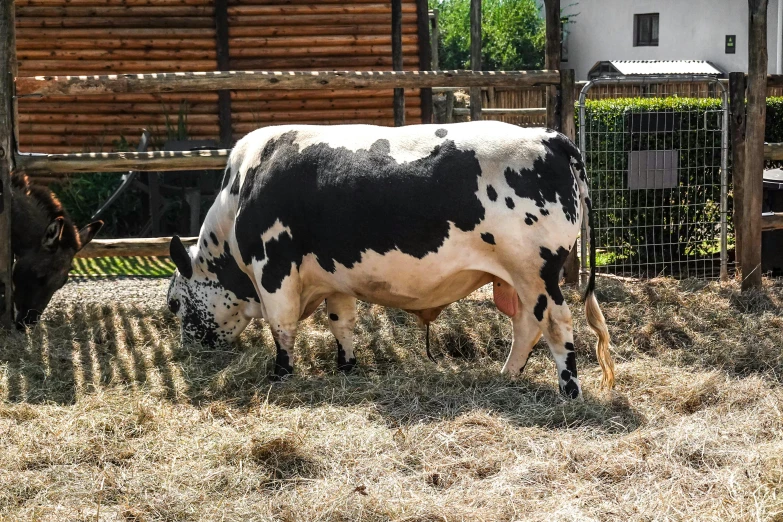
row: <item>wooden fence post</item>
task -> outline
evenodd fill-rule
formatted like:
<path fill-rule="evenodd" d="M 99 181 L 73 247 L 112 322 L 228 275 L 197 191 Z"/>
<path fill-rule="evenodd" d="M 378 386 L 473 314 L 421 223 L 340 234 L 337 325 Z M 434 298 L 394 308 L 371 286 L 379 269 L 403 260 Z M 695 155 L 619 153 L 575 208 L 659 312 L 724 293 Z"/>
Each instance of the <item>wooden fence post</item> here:
<path fill-rule="evenodd" d="M 744 179 L 742 183 L 744 189 L 742 209 L 743 218 L 741 231 L 742 245 L 741 253 L 742 289 L 760 288 L 762 283 L 761 264 L 761 223 L 764 161 L 764 148 L 766 108 L 768 54 L 767 49 L 767 0 L 749 0 L 748 97 L 746 123 L 746 145 Z"/>
<path fill-rule="evenodd" d="M 560 70 L 561 80 L 559 92 L 560 98 L 559 104 L 560 108 L 560 119 L 559 126 L 562 133 L 576 143 L 575 126 L 574 98 L 575 94 L 575 73 L 573 69 Z M 564 267 L 564 274 L 565 282 L 569 284 L 578 284 L 580 266 L 577 251 L 577 243 L 575 242 L 566 260 Z"/>
<path fill-rule="evenodd" d="M 470 9 L 470 17 L 471 69 L 474 71 L 480 71 L 482 67 L 481 59 L 482 45 L 482 23 L 481 0 L 471 0 Z M 471 121 L 477 121 L 481 119 L 482 99 L 481 87 L 472 87 L 470 90 L 470 111 Z"/>
<path fill-rule="evenodd" d="M 430 26 L 428 5 L 427 0 L 417 0 L 417 11 L 419 54 L 419 70 L 432 70 L 432 49 L 430 37 Z M 421 110 L 421 122 L 424 124 L 432 123 L 433 117 L 433 109 L 432 88 L 423 88 L 420 90 Z"/>
<path fill-rule="evenodd" d="M 0 2 L 0 327 L 13 328 L 13 318 L 12 273 L 13 255 L 11 245 L 11 197 L 10 174 L 14 167 L 15 142 L 13 89 L 16 70 L 15 31 L 15 21 L 14 2 L 8 0 Z"/>
<path fill-rule="evenodd" d="M 215 0 L 214 5 L 214 16 L 216 31 L 216 46 L 217 66 L 220 71 L 230 71 L 229 54 L 228 7 L 228 0 Z M 220 90 L 218 93 L 218 107 L 220 142 L 222 147 L 227 148 L 231 147 L 233 140 L 230 90 Z"/>
<path fill-rule="evenodd" d="M 545 0 L 546 32 L 545 69 L 552 70 L 560 70 L 561 44 L 560 0 Z M 546 91 L 547 127 L 554 129 L 558 129 L 560 122 L 558 115 L 559 110 L 558 103 L 559 99 L 557 86 L 547 86 Z"/>
<path fill-rule="evenodd" d="M 402 36 L 402 0 L 391 0 L 392 14 L 392 24 L 391 28 L 392 44 L 392 58 L 394 71 L 403 71 Z M 405 126 L 405 108 L 404 89 L 400 88 L 395 88 L 393 105 L 395 126 Z"/>
<path fill-rule="evenodd" d="M 746 128 L 745 101 L 746 81 L 745 72 L 731 72 L 729 76 L 730 116 L 730 132 L 732 147 L 732 171 L 733 193 L 733 215 L 735 235 L 735 263 L 739 266 L 741 257 L 742 241 L 741 231 L 745 217 L 743 212 L 745 157 L 745 136 Z"/>

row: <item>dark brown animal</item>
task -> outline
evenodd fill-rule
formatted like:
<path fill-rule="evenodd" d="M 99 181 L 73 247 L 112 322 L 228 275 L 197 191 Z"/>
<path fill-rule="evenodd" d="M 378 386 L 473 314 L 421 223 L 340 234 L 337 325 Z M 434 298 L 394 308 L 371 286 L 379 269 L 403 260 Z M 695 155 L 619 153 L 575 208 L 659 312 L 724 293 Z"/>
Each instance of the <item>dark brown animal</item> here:
<path fill-rule="evenodd" d="M 54 293 L 66 283 L 73 258 L 77 252 L 90 242 L 103 225 L 103 221 L 96 221 L 79 230 L 75 226 L 54 194 L 44 187 L 31 184 L 25 174 L 15 173 L 11 177 L 12 195 L 12 250 L 15 259 L 13 273 L 15 321 L 18 328 L 35 324 L 49 303 Z"/>

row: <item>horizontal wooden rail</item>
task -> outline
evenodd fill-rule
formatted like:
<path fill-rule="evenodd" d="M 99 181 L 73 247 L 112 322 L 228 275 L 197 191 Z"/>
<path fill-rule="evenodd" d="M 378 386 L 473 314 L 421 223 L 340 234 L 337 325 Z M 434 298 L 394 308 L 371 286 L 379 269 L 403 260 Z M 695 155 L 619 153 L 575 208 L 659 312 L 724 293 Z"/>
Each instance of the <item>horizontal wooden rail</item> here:
<path fill-rule="evenodd" d="M 764 143 L 764 160 L 783 160 L 783 143 Z"/>
<path fill-rule="evenodd" d="M 481 112 L 482 114 L 497 115 L 515 115 L 538 116 L 546 116 L 546 108 L 482 108 Z M 457 115 L 470 115 L 470 108 L 454 108 L 453 113 Z"/>
<path fill-rule="evenodd" d="M 170 237 L 162 237 L 158 238 L 152 238 L 106 239 L 96 239 L 92 241 L 76 254 L 76 257 L 87 258 L 108 257 L 112 256 L 119 257 L 140 257 L 153 256 L 160 257 L 169 256 L 169 246 L 171 239 Z M 181 238 L 183 243 L 187 246 L 193 245 L 197 242 L 198 238 L 194 237 Z"/>
<path fill-rule="evenodd" d="M 231 149 L 221 149 L 217 150 L 189 151 L 122 152 L 112 153 L 37 154 L 16 154 L 16 169 L 29 174 L 109 172 L 125 172 L 130 170 L 143 171 L 172 171 L 214 169 L 224 169 Z"/>
<path fill-rule="evenodd" d="M 769 213 L 763 213 L 761 219 L 761 225 L 762 231 L 783 230 L 783 213 L 767 212 Z"/>
<path fill-rule="evenodd" d="M 559 71 L 553 70 L 518 71 L 456 71 L 330 71 L 326 72 L 312 71 L 280 72 L 256 71 L 197 72 L 136 74 L 126 74 L 99 76 L 51 76 L 19 77 L 15 79 L 17 96 L 46 95 L 69 95 L 139 93 L 197 92 L 217 90 L 294 89 L 363 89 L 420 88 L 458 86 L 473 87 L 487 86 L 526 87 L 541 85 L 558 85 L 560 76 Z"/>

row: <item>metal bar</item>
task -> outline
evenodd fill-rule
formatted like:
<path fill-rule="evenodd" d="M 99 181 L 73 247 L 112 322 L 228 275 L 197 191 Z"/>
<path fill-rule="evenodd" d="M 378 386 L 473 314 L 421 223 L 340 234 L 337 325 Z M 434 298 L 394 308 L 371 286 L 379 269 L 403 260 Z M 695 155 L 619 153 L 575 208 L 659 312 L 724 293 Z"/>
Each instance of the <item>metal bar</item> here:
<path fill-rule="evenodd" d="M 730 106 L 731 115 L 732 167 L 734 227 L 735 241 L 735 261 L 741 259 L 742 239 L 741 232 L 744 216 L 742 207 L 744 196 L 745 135 L 746 129 L 746 111 L 745 107 L 746 99 L 746 81 L 745 74 L 741 72 L 732 72 L 729 76 Z M 765 144 L 765 159 L 767 159 L 767 148 Z M 783 147 L 781 147 L 781 157 L 783 157 Z"/>
<path fill-rule="evenodd" d="M 205 90 L 306 89 L 363 89 L 450 87 L 478 87 L 490 85 L 508 87 L 524 87 L 559 84 L 559 70 L 515 71 L 473 71 L 453 70 L 446 71 L 247 71 L 133 74 L 125 74 L 101 76 L 44 76 L 16 78 L 16 89 L 19 96 L 44 95 L 78 95 L 124 93 L 143 93 L 196 92 Z"/>
<path fill-rule="evenodd" d="M 14 167 L 15 133 L 13 89 L 13 79 L 16 72 L 15 31 L 15 19 L 14 2 L 4 0 L 0 5 L 0 327 L 13 328 L 13 295 L 12 272 L 13 267 L 12 234 L 12 203 L 10 177 Z"/>
<path fill-rule="evenodd" d="M 581 90 L 579 96 L 579 148 L 585 163 L 587 163 L 586 152 L 586 141 L 585 118 L 586 117 L 585 104 L 587 94 L 594 84 L 594 81 L 588 81 Z M 581 266 L 584 271 L 588 268 L 587 249 L 587 245 L 590 240 L 590 233 L 588 229 L 588 222 L 585 218 L 582 223 L 582 227 L 580 249 Z M 584 283 L 584 277 L 582 277 L 582 283 Z M 587 174 L 589 180 L 590 173 Z"/>
<path fill-rule="evenodd" d="M 729 180 L 728 173 L 729 133 L 728 128 L 730 113 L 727 93 L 725 87 L 719 83 L 718 84 L 722 90 L 722 103 L 723 113 L 721 116 L 722 121 L 721 136 L 721 180 L 720 225 L 721 229 L 720 242 L 720 277 L 721 281 L 728 281 L 728 188 Z"/>

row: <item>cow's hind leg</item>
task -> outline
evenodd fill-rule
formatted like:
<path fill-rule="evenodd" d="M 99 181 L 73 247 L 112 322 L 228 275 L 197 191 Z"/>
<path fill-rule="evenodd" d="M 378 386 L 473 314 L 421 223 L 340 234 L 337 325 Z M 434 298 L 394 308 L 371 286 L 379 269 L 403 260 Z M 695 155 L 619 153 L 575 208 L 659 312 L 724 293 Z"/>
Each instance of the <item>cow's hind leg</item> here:
<path fill-rule="evenodd" d="M 530 310 L 520 303 L 516 308 L 516 312 L 511 318 L 513 330 L 513 338 L 510 352 L 501 373 L 508 375 L 513 379 L 523 372 L 533 348 L 540 338 L 542 333 L 538 322 Z"/>
<path fill-rule="evenodd" d="M 356 365 L 356 360 L 353 348 L 353 337 L 356 320 L 356 304 L 357 300 L 351 296 L 343 294 L 335 294 L 327 297 L 327 311 L 330 330 L 336 339 L 337 347 L 337 369 L 342 372 L 347 373 L 351 371 Z"/>
<path fill-rule="evenodd" d="M 581 394 L 581 386 L 577 375 L 576 360 L 576 355 L 574 350 L 572 316 L 558 285 L 557 280 L 549 281 L 544 284 L 539 280 L 534 284 L 530 284 L 523 278 L 515 279 L 515 286 L 521 299 L 524 313 L 532 315 L 533 319 L 527 320 L 536 322 L 548 344 L 556 364 L 561 393 L 570 398 L 578 398 Z"/>
<path fill-rule="evenodd" d="M 269 378 L 274 381 L 282 380 L 293 373 L 294 361 L 294 348 L 299 316 L 299 304 L 298 299 L 282 299 L 274 295 L 266 294 L 263 299 L 268 310 L 274 310 L 266 318 L 276 345 L 276 356 L 273 375 Z"/>

